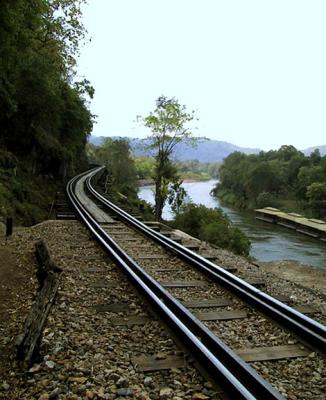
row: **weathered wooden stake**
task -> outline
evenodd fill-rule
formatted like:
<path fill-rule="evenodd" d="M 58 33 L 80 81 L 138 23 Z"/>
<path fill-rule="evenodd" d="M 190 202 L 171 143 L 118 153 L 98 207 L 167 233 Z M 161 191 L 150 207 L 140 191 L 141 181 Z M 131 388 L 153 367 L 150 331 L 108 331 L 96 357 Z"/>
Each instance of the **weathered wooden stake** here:
<path fill-rule="evenodd" d="M 41 342 L 42 335 L 46 320 L 52 305 L 53 305 L 58 288 L 61 269 L 57 267 L 51 258 L 45 242 L 41 240 L 36 243 L 35 250 L 36 256 L 38 263 L 37 277 L 40 286 L 33 304 L 25 322 L 24 330 L 23 334 L 19 336 L 16 342 L 17 350 L 17 358 L 24 363 L 24 366 L 29 367 L 39 352 L 39 346 Z"/>
<path fill-rule="evenodd" d="M 6 237 L 8 237 L 12 235 L 13 229 L 13 218 L 11 217 L 7 217 L 6 222 Z"/>

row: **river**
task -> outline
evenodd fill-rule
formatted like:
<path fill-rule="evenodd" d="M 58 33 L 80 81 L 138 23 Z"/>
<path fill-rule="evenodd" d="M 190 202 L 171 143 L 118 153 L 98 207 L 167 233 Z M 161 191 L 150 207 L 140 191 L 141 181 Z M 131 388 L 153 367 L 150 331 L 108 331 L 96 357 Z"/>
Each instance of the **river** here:
<path fill-rule="evenodd" d="M 295 260 L 303 263 L 321 268 L 326 268 L 326 243 L 275 225 L 256 220 L 253 212 L 247 212 L 235 210 L 221 205 L 218 200 L 210 195 L 210 191 L 216 184 L 216 180 L 209 181 L 184 183 L 183 185 L 192 201 L 197 204 L 202 204 L 210 208 L 221 207 L 230 218 L 234 224 L 244 231 L 250 239 L 252 244 L 251 255 L 259 261 Z M 138 194 L 140 198 L 152 204 L 154 203 L 153 186 L 142 186 Z M 168 205 L 163 209 L 163 218 L 169 220 L 174 217 Z"/>

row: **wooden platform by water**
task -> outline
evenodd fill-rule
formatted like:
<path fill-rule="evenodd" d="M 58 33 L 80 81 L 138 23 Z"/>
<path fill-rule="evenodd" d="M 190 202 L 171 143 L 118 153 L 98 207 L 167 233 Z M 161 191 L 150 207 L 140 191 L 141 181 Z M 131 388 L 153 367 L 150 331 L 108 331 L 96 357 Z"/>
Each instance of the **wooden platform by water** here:
<path fill-rule="evenodd" d="M 256 219 L 276 224 L 306 235 L 325 241 L 326 241 L 326 222 L 321 220 L 315 219 L 309 219 L 299 214 L 295 213 L 287 213 L 283 212 L 278 209 L 270 207 L 266 207 L 262 209 L 256 209 Z"/>

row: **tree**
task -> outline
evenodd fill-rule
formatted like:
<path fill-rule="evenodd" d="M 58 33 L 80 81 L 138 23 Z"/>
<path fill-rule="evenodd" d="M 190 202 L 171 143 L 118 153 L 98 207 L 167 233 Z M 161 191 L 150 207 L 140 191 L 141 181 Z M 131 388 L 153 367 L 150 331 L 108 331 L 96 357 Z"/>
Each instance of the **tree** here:
<path fill-rule="evenodd" d="M 106 138 L 103 143 L 95 152 L 95 157 L 102 163 L 106 165 L 110 179 L 111 188 L 108 190 L 114 190 L 115 192 L 119 192 L 129 197 L 135 197 L 137 192 L 137 175 L 134 161 L 132 157 L 128 140 L 124 139 L 120 139 L 114 140 L 110 138 Z"/>
<path fill-rule="evenodd" d="M 309 158 L 312 165 L 316 165 L 320 164 L 321 160 L 320 150 L 317 148 L 312 152 L 311 153 Z"/>
<path fill-rule="evenodd" d="M 177 170 L 171 159 L 172 154 L 174 149 L 177 144 L 183 141 L 193 141 L 194 139 L 190 130 L 186 125 L 190 122 L 194 120 L 194 111 L 188 113 L 185 106 L 181 106 L 177 99 L 173 98 L 168 99 L 166 96 L 160 96 L 156 101 L 156 106 L 155 110 L 145 117 L 138 117 L 146 127 L 152 131 L 148 148 L 154 151 L 155 165 L 154 177 L 155 185 L 155 215 L 157 220 L 161 220 L 163 208 L 168 196 L 168 185 L 172 182 L 178 181 Z"/>
<path fill-rule="evenodd" d="M 135 160 L 135 164 L 137 172 L 138 178 L 139 179 L 150 179 L 154 176 L 155 162 L 153 159 L 154 158 L 142 156 L 140 157 L 136 157 Z"/>
<path fill-rule="evenodd" d="M 48 215 L 48 205 L 57 189 L 56 185 L 62 186 L 62 180 L 87 167 L 85 149 L 87 137 L 92 128 L 93 117 L 89 109 L 88 97 L 92 97 L 94 90 L 86 79 L 80 82 L 74 82 L 76 61 L 80 43 L 84 39 L 85 31 L 82 24 L 81 7 L 85 0 L 12 0 L 1 1 L 0 12 L 0 147 L 5 153 L 0 155 L 5 165 L 14 159 L 18 160 L 14 167 L 6 169 L 0 168 L 1 194 L 1 208 L 24 223 L 35 223 Z M 46 191 L 38 190 L 44 183 L 46 180 Z"/>
<path fill-rule="evenodd" d="M 326 181 L 323 170 L 321 166 L 316 166 L 312 165 L 314 166 L 305 166 L 301 167 L 298 174 L 297 187 L 297 194 L 299 198 L 306 200 L 307 190 L 308 186 L 315 182 L 326 182 Z"/>
<path fill-rule="evenodd" d="M 219 170 L 221 166 L 221 164 L 220 162 L 216 162 L 214 163 L 210 163 L 208 166 L 208 172 L 209 174 L 212 178 L 217 179 L 219 176 Z"/>
<path fill-rule="evenodd" d="M 0 145 L 28 163 L 33 175 L 45 174 L 55 176 L 66 177 L 67 172 L 74 173 L 85 162 L 84 151 L 86 139 L 92 128 L 92 118 L 85 95 L 92 97 L 94 91 L 87 80 L 71 85 L 75 73 L 74 68 L 80 42 L 84 37 L 85 31 L 81 22 L 81 6 L 84 0 L 13 0 L 0 6 L 0 58 L 7 61 L 0 64 L 0 124 L 1 128 Z"/>
<path fill-rule="evenodd" d="M 326 209 L 326 183 L 321 183 L 315 182 L 313 183 L 307 187 L 306 197 L 308 198 L 309 203 L 313 209 L 317 210 L 318 217 L 322 216 Z"/>
<path fill-rule="evenodd" d="M 290 161 L 291 159 L 292 158 L 299 155 L 303 155 L 303 153 L 302 153 L 295 148 L 294 146 L 290 145 L 282 145 L 278 151 L 277 152 L 277 158 L 280 160 L 286 161 Z"/>
<path fill-rule="evenodd" d="M 256 201 L 256 205 L 258 208 L 271 207 L 278 207 L 278 205 L 277 200 L 276 200 L 274 195 L 269 192 L 261 192 L 257 197 Z"/>
<path fill-rule="evenodd" d="M 168 202 L 171 208 L 172 212 L 176 215 L 178 215 L 181 209 L 185 199 L 187 198 L 187 192 L 182 186 L 183 181 L 181 180 L 175 182 L 171 185 L 169 189 Z"/>

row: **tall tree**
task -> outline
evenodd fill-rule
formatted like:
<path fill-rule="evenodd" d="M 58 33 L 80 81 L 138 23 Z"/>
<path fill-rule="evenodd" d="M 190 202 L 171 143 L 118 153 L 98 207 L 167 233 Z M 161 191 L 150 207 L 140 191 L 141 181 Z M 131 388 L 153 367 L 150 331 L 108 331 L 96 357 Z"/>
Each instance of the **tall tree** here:
<path fill-rule="evenodd" d="M 157 220 L 161 220 L 163 207 L 168 197 L 169 191 L 168 187 L 170 183 L 178 181 L 177 170 L 171 158 L 173 150 L 177 144 L 183 141 L 193 141 L 194 138 L 187 124 L 194 120 L 194 111 L 187 112 L 186 106 L 181 106 L 177 99 L 164 96 L 160 96 L 156 101 L 156 106 L 155 110 L 145 117 L 139 117 L 144 125 L 151 130 L 150 143 L 148 147 L 154 151 L 155 157 L 155 174 L 154 178 L 155 184 L 155 215 Z"/>

